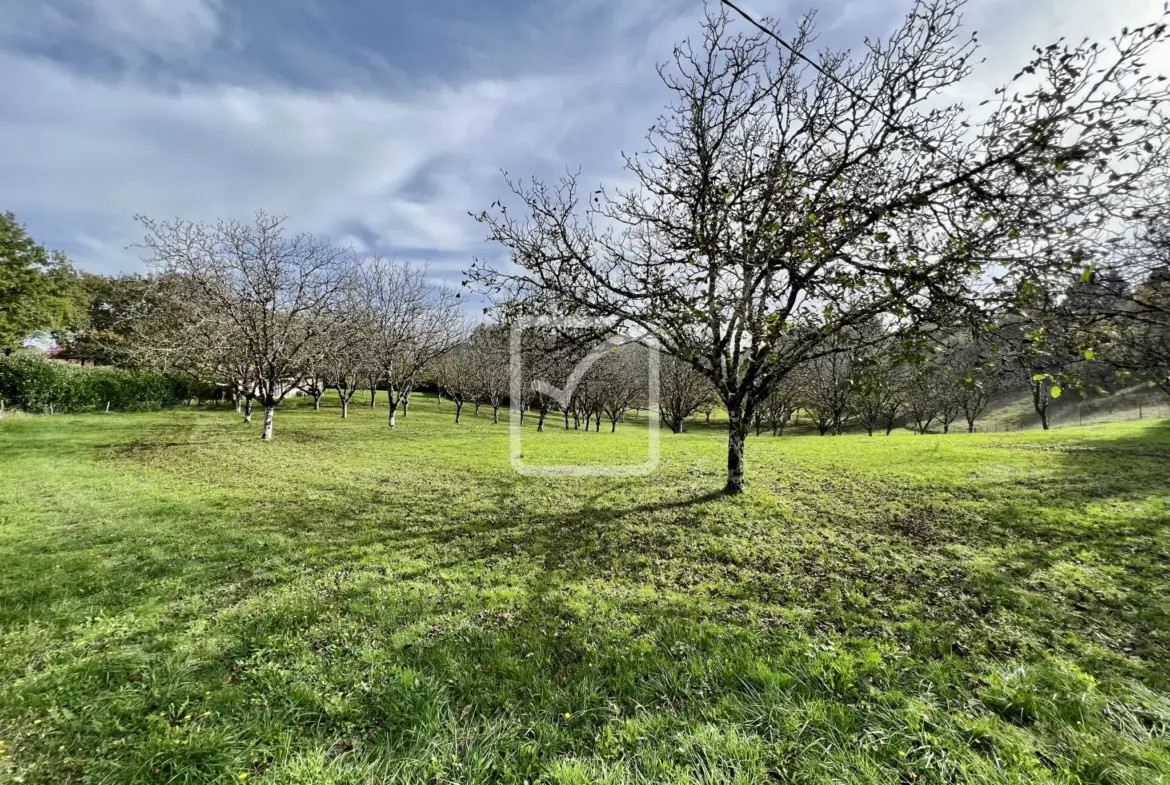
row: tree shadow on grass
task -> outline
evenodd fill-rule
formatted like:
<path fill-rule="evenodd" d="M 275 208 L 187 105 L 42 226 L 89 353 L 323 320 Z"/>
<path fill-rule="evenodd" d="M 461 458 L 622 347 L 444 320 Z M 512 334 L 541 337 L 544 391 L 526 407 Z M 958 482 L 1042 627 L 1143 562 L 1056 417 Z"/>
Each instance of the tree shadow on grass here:
<path fill-rule="evenodd" d="M 1147 435 L 1084 446 L 1019 446 L 1053 453 L 1041 477 L 998 491 L 994 480 L 914 489 L 883 477 L 859 479 L 797 466 L 771 490 L 761 480 L 742 498 L 688 489 L 682 469 L 647 480 L 579 482 L 533 480 L 442 465 L 414 486 L 381 488 L 375 476 L 346 480 L 324 477 L 279 486 L 240 507 L 228 489 L 189 496 L 164 490 L 136 500 L 135 521 L 83 522 L 66 539 L 60 530 L 35 533 L 20 547 L 29 582 L 5 595 L 10 630 L 23 619 L 54 620 L 93 651 L 68 650 L 79 662 L 26 677 L 19 688 L 28 705 L 59 700 L 58 682 L 101 721 L 117 715 L 126 764 L 148 767 L 149 728 L 132 724 L 189 700 L 203 710 L 206 692 L 215 720 L 241 729 L 233 744 L 269 766 L 286 749 L 317 745 L 335 757 L 364 749 L 391 759 L 434 760 L 435 740 L 455 739 L 441 757 L 498 753 L 522 775 L 564 755 L 588 756 L 605 726 L 636 731 L 619 753 L 630 761 L 655 744 L 678 757 L 679 741 L 699 725 L 768 735 L 772 747 L 851 749 L 861 729 L 896 735 L 921 717 L 866 714 L 872 687 L 930 701 L 946 695 L 965 706 L 994 662 L 1026 662 L 1054 651 L 1095 672 L 1104 666 L 1084 653 L 1089 643 L 1112 653 L 1111 670 L 1161 687 L 1157 650 L 1170 621 L 1138 604 L 1165 591 L 1165 521 L 1133 505 L 1166 489 L 1154 480 L 1162 448 Z M 215 656 L 181 684 L 163 667 L 172 646 Z M 165 605 L 164 619 L 126 620 L 150 599 Z M 267 738 L 247 721 L 258 705 L 279 739 Z M 77 732 L 78 747 L 99 748 L 96 721 Z M 849 730 L 838 732 L 812 705 L 831 706 Z M 957 732 L 938 711 L 931 744 Z M 1085 521 L 1085 505 L 1097 505 L 1110 520 Z M 50 568 L 64 559 L 70 578 L 54 577 Z M 904 523 L 910 517 L 935 526 L 936 534 Z M 185 751 L 162 765 L 194 765 Z M 94 501 L 117 513 L 118 495 Z M 800 717 L 799 732 L 786 730 L 785 716 Z M 716 758 L 701 750 L 681 765 Z M 1112 559 L 1125 570 L 1100 577 Z M 813 756 L 795 755 L 787 763 L 801 766 Z"/>

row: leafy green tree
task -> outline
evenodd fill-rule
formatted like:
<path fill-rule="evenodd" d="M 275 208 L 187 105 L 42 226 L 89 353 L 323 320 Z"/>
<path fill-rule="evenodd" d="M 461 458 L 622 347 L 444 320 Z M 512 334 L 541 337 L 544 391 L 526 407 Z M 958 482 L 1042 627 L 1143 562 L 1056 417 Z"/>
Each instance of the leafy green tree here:
<path fill-rule="evenodd" d="M 74 296 L 77 277 L 67 257 L 61 252 L 50 252 L 30 237 L 24 226 L 18 223 L 14 214 L 8 212 L 0 214 L 0 349 L 6 354 L 38 331 L 59 329 L 69 324 L 77 313 Z"/>
<path fill-rule="evenodd" d="M 61 348 L 58 357 L 82 360 L 92 360 L 98 364 L 119 365 L 140 365 L 144 359 L 137 350 L 140 339 L 135 332 L 142 329 L 142 318 L 160 305 L 159 282 L 148 277 L 135 274 L 104 276 L 82 272 L 77 278 L 74 288 L 74 299 L 76 314 L 69 329 L 56 335 Z"/>

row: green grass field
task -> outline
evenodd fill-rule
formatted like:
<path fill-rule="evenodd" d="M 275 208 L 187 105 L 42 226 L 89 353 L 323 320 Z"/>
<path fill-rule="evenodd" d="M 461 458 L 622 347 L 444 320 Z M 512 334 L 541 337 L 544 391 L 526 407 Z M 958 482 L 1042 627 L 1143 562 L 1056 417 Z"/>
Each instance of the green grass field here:
<path fill-rule="evenodd" d="M 385 409 L 355 406 L 351 420 L 297 404 L 277 414 L 275 443 L 266 444 L 228 408 L 142 414 L 6 418 L 0 433 L 0 782 L 521 783 L 668 782 L 801 783 L 1170 783 L 1170 424 L 1149 421 L 1039 433 L 750 438 L 747 493 L 723 499 L 724 438 L 714 429 L 663 437 L 661 469 L 647 478 L 521 478 L 510 470 L 506 427 L 466 411 L 461 427 L 432 400 L 416 402 L 395 433 L 384 428 Z M 563 432 L 554 417 L 545 434 L 525 433 L 525 459 L 638 462 L 645 432 L 629 424 L 612 433 Z"/>

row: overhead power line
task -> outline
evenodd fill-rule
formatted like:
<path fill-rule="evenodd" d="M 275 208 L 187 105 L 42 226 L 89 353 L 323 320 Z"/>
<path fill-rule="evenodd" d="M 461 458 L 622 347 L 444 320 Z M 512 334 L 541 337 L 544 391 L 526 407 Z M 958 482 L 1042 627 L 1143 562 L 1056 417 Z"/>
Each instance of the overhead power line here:
<path fill-rule="evenodd" d="M 774 40 L 782 47 L 810 66 L 820 74 L 841 87 L 855 99 L 867 105 L 894 128 L 905 133 L 919 143 L 932 153 L 940 153 L 936 146 L 924 139 L 912 129 L 899 123 L 887 114 L 869 99 L 826 70 L 819 64 L 794 47 L 778 34 L 758 21 L 730 0 L 720 0 L 721 3 L 731 9 L 747 22 Z"/>

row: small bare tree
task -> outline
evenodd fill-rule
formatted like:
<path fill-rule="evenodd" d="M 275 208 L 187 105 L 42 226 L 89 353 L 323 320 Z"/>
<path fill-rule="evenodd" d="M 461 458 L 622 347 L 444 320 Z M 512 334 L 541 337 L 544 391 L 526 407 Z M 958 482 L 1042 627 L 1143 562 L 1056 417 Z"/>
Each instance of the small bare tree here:
<path fill-rule="evenodd" d="M 180 278 L 191 295 L 188 301 L 176 303 L 180 319 L 213 325 L 207 339 L 234 346 L 208 347 L 213 354 L 221 350 L 236 360 L 230 364 L 248 368 L 246 394 L 262 403 L 265 412 L 262 439 L 272 440 L 275 409 L 286 396 L 304 384 L 308 373 L 322 358 L 326 349 L 327 318 L 349 273 L 352 259 L 350 251 L 329 245 L 308 234 L 287 235 L 285 218 L 260 212 L 250 224 L 232 220 L 209 224 L 178 220 L 162 222 L 139 216 L 146 233 L 143 245 L 149 252 L 147 263 L 161 274 Z"/>
<path fill-rule="evenodd" d="M 389 397 L 388 427 L 396 428 L 398 408 L 413 390 L 423 370 L 458 344 L 464 334 L 464 317 L 458 293 L 429 281 L 429 270 L 425 267 L 378 258 L 367 262 L 360 270 L 358 284 L 370 306 L 371 362 L 378 371 L 377 378 L 387 386 Z"/>
<path fill-rule="evenodd" d="M 477 389 L 476 373 L 478 368 L 477 348 L 470 339 L 461 343 L 436 360 L 434 364 L 435 380 L 441 394 L 445 393 L 455 405 L 455 423 L 460 424 L 462 409 L 465 403 L 473 398 Z"/>
<path fill-rule="evenodd" d="M 617 423 L 625 418 L 626 413 L 638 401 L 647 396 L 647 349 L 635 342 L 617 347 L 613 353 L 599 362 L 600 407 L 611 423 L 611 432 L 615 432 Z"/>
<path fill-rule="evenodd" d="M 472 370 L 478 411 L 478 402 L 486 403 L 492 410 L 493 425 L 499 423 L 499 410 L 509 395 L 510 377 L 508 335 L 505 329 L 499 326 L 481 325 L 474 330 L 471 339 L 471 344 L 473 351 L 473 366 Z"/>
<path fill-rule="evenodd" d="M 799 374 L 793 374 L 777 385 L 763 402 L 757 411 L 757 437 L 764 427 L 770 428 L 773 436 L 781 436 L 785 428 L 800 406 Z"/>
<path fill-rule="evenodd" d="M 930 426 L 939 415 L 942 384 L 938 367 L 932 362 L 925 360 L 909 370 L 905 391 L 905 408 L 907 415 L 914 424 L 918 434 L 925 434 Z"/>
<path fill-rule="evenodd" d="M 328 384 L 336 390 L 341 404 L 341 418 L 348 419 L 351 402 L 373 371 L 372 346 L 373 304 L 368 297 L 369 291 L 363 284 L 363 263 L 357 263 L 354 267 L 329 315 L 330 320 L 326 356 L 320 367 L 326 378 L 322 378 L 322 384 Z"/>
<path fill-rule="evenodd" d="M 660 358 L 660 379 L 659 408 L 662 419 L 674 434 L 685 432 L 685 421 L 696 412 L 711 395 L 711 384 L 708 378 L 687 362 L 673 356 L 667 355 Z"/>
<path fill-rule="evenodd" d="M 977 421 L 990 404 L 995 395 L 1003 390 L 1003 378 L 1000 363 L 984 346 L 973 345 L 952 350 L 950 359 L 951 375 L 959 408 L 968 426 L 968 433 L 974 433 Z"/>
<path fill-rule="evenodd" d="M 852 356 L 843 349 L 814 359 L 806 363 L 802 396 L 803 405 L 812 417 L 821 436 L 831 432 L 835 435 L 840 435 L 851 414 L 854 390 L 853 385 L 854 364 Z"/>
<path fill-rule="evenodd" d="M 894 348 L 892 340 L 887 345 L 878 347 L 877 351 L 858 364 L 853 374 L 854 394 L 854 411 L 870 437 L 878 427 L 884 427 L 885 435 L 890 434 L 905 402 L 907 367 L 903 356 Z"/>

